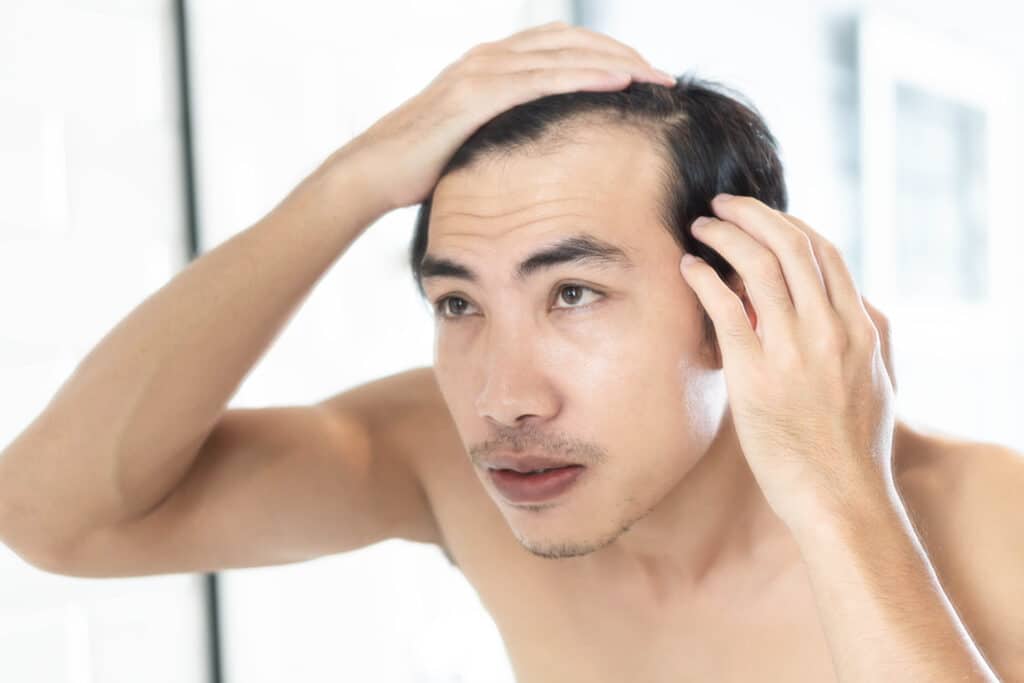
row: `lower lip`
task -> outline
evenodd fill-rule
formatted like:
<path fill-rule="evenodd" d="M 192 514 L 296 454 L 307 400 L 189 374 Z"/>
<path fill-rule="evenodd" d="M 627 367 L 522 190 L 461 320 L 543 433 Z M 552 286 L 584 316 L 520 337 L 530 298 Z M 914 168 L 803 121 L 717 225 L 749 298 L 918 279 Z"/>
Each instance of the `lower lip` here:
<path fill-rule="evenodd" d="M 523 474 L 509 470 L 488 470 L 493 483 L 505 499 L 512 503 L 533 503 L 552 499 L 564 493 L 576 483 L 584 470 L 584 466 L 572 466 L 554 469 L 538 474 Z"/>

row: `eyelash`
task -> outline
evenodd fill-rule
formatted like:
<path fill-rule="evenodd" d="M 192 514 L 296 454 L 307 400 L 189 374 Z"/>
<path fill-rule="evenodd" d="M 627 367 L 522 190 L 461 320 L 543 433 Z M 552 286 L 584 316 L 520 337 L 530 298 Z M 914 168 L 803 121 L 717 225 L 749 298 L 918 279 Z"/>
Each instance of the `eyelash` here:
<path fill-rule="evenodd" d="M 464 298 L 456 295 L 446 295 L 435 301 L 434 308 L 435 316 L 443 320 L 454 320 L 467 317 L 465 313 L 454 315 L 448 314 L 445 310 L 448 299 L 458 299 L 466 301 Z M 566 283 L 556 287 L 556 300 L 563 290 L 570 288 L 575 288 L 588 291 L 603 297 L 603 293 L 598 290 L 588 286 L 576 283 Z M 591 304 L 580 306 L 557 307 L 556 310 L 564 310 L 573 311 L 588 308 Z"/>

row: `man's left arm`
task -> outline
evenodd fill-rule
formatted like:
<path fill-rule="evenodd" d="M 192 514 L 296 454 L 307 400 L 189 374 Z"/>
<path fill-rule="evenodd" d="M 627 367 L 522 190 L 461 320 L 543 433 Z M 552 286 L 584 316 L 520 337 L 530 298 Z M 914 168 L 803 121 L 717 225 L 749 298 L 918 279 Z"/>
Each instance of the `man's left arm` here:
<path fill-rule="evenodd" d="M 1004 448 L 992 453 L 980 453 L 967 464 L 968 478 L 946 516 L 952 521 L 943 527 L 948 533 L 936 538 L 954 558 L 960 592 L 976 632 L 987 636 L 975 643 L 943 588 L 897 493 L 865 487 L 856 505 L 840 509 L 822 509 L 801 525 L 791 525 L 808 571 L 820 617 L 840 680 L 989 681 L 1024 681 L 1024 594 L 1020 577 L 1024 575 L 1024 521 L 1017 496 L 1024 487 L 1024 458 Z M 977 646 L 985 647 L 990 661 L 986 662 Z"/>
<path fill-rule="evenodd" d="M 947 597 L 896 489 L 893 468 L 895 385 L 883 352 L 885 339 L 837 248 L 805 223 L 754 198 L 719 194 L 710 203 L 715 217 L 703 216 L 691 225 L 692 235 L 730 262 L 741 277 L 743 286 L 735 290 L 707 263 L 687 252 L 679 269 L 713 321 L 722 355 L 730 405 L 743 453 L 769 505 L 793 533 L 806 566 L 839 681 L 999 681 Z M 1017 563 L 1004 549 L 1021 535 L 985 545 L 991 563 Z M 975 505 L 988 505 L 1014 519 L 1010 497 L 998 503 L 975 495 Z M 1019 460 L 1014 459 L 1003 476 L 1021 482 Z M 1021 666 L 1010 660 L 1009 673 Z"/>

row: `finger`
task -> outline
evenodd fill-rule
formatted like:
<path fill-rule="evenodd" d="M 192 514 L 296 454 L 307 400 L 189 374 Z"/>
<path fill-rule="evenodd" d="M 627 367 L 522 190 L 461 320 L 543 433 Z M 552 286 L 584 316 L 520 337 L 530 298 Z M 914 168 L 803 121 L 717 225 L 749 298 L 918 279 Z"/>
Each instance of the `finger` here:
<path fill-rule="evenodd" d="M 805 232 L 811 239 L 832 306 L 849 329 L 854 329 L 866 319 L 872 318 L 865 307 L 853 277 L 839 251 L 833 244 L 803 221 L 797 217 L 784 214 L 791 223 Z"/>
<path fill-rule="evenodd" d="M 602 33 L 581 27 L 558 22 L 552 22 L 533 30 L 529 29 L 512 35 L 505 39 L 496 43 L 509 50 L 522 51 L 540 49 L 551 49 L 561 47 L 590 47 L 633 59 L 648 66 L 652 66 L 636 49 Z"/>
<path fill-rule="evenodd" d="M 736 294 L 703 259 L 686 254 L 680 264 L 680 270 L 685 280 L 694 291 L 713 323 L 724 363 L 735 364 L 738 360 L 748 358 L 753 354 L 759 354 L 762 350 L 761 344 L 751 325 L 741 300 Z M 691 256 L 694 260 L 688 260 L 685 256 Z"/>
<path fill-rule="evenodd" d="M 792 339 L 791 333 L 795 328 L 797 312 L 777 258 L 771 251 L 748 233 L 733 223 L 712 218 L 705 217 L 705 221 L 698 220 L 690 228 L 695 237 L 713 249 L 732 265 L 743 280 L 747 294 L 758 314 L 758 323 L 762 340 L 779 338 Z"/>
<path fill-rule="evenodd" d="M 585 69 L 541 69 L 511 73 L 504 77 L 503 84 L 493 95 L 493 99 L 504 108 L 526 101 L 553 94 L 581 91 L 607 91 L 620 90 L 630 83 L 631 75 L 625 72 L 610 72 L 602 69 L 586 68 Z M 502 97 L 513 98 L 503 102 Z"/>
<path fill-rule="evenodd" d="M 647 80 L 669 86 L 676 86 L 677 78 L 670 73 L 656 69 L 635 49 L 604 34 L 579 27 L 556 24 L 542 31 L 526 32 L 514 35 L 505 40 L 490 44 L 505 51 L 522 52 L 587 48 L 624 59 L 630 64 L 657 75 L 653 78 L 646 77 L 639 80 Z"/>
<path fill-rule="evenodd" d="M 781 213 L 752 197 L 740 196 L 730 197 L 719 195 L 712 200 L 712 208 L 719 217 L 737 225 L 770 250 L 776 256 L 789 289 L 794 306 L 800 317 L 820 322 L 832 320 L 838 322 L 824 285 L 824 279 L 808 236 L 785 219 Z"/>
<path fill-rule="evenodd" d="M 781 212 L 784 217 L 793 225 L 805 233 L 811 241 L 812 248 L 814 252 L 819 274 L 822 280 L 822 285 L 829 298 L 830 304 L 832 304 L 831 291 L 828 281 L 821 269 L 822 247 L 824 238 L 803 221 L 785 212 Z"/>
<path fill-rule="evenodd" d="M 894 366 L 891 329 L 888 319 L 878 309 L 868 302 L 866 298 L 862 296 L 861 299 L 871 318 L 878 332 L 883 360 L 891 382 L 894 393 L 897 391 L 897 381 Z"/>
<path fill-rule="evenodd" d="M 675 83 L 674 79 L 665 77 L 661 72 L 635 60 L 589 48 L 560 48 L 517 53 L 510 52 L 483 54 L 474 57 L 474 72 L 492 75 L 503 75 L 514 72 L 542 69 L 594 68 L 612 72 L 627 72 L 633 80 L 640 80 L 666 84 Z"/>

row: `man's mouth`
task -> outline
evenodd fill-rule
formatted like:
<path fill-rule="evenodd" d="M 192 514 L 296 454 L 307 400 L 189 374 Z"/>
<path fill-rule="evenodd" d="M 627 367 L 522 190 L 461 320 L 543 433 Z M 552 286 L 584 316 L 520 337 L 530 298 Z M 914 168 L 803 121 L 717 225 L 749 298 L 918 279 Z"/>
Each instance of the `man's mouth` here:
<path fill-rule="evenodd" d="M 502 495 L 512 503 L 533 503 L 554 498 L 568 491 L 577 481 L 586 469 L 583 465 L 572 464 L 563 466 L 524 471 L 502 468 L 488 468 L 491 480 Z"/>
<path fill-rule="evenodd" d="M 492 470 L 506 470 L 521 473 L 542 473 L 546 471 L 572 466 L 580 466 L 579 463 L 536 455 L 521 455 L 519 456 L 495 456 L 486 463 L 487 467 Z"/>

